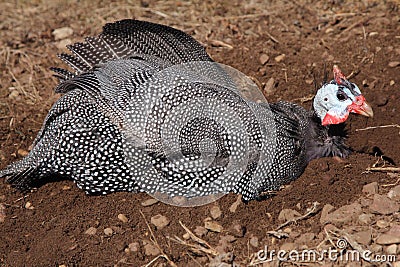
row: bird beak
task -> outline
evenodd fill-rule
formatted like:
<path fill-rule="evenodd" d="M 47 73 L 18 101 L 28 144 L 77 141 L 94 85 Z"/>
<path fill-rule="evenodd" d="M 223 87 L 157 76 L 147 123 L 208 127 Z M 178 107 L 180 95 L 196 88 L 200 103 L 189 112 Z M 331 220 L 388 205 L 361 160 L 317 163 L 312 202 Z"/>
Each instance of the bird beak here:
<path fill-rule="evenodd" d="M 358 96 L 357 96 L 355 101 L 348 107 L 349 112 L 350 112 L 362 115 L 368 117 L 373 117 L 373 111 L 371 107 L 366 101 L 364 97 L 365 96 L 360 95 Z"/>

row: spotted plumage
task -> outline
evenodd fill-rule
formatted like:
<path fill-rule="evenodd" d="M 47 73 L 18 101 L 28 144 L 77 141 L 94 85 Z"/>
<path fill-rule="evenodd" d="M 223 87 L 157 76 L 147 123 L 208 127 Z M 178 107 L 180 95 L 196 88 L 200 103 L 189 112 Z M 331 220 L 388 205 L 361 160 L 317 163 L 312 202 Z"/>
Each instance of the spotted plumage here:
<path fill-rule="evenodd" d="M 333 132 L 334 126 L 322 126 L 321 121 L 332 105 L 337 110 L 341 99 L 332 99 L 330 105 L 317 101 L 318 111 L 310 111 L 291 103 L 259 104 L 243 98 L 231 76 L 210 58 L 201 45 L 190 36 L 180 31 L 166 26 L 135 20 L 123 20 L 106 25 L 99 36 L 86 38 L 84 43 L 77 43 L 68 47 L 72 54 L 60 54 L 60 58 L 72 68 L 73 72 L 58 68 L 52 68 L 61 81 L 55 90 L 63 94 L 50 110 L 28 156 L 0 171 L 0 177 L 7 177 L 7 181 L 21 189 L 27 189 L 43 179 L 59 176 L 73 179 L 78 187 L 91 194 L 105 194 L 117 191 L 163 193 L 173 196 L 197 197 L 215 194 L 233 192 L 242 194 L 244 200 L 256 199 L 263 191 L 276 190 L 282 185 L 299 177 L 311 159 L 328 156 L 347 156 L 350 150 L 344 143 L 344 131 Z M 336 88 L 352 100 L 353 84 L 342 79 L 324 85 L 318 95 L 322 100 Z"/>

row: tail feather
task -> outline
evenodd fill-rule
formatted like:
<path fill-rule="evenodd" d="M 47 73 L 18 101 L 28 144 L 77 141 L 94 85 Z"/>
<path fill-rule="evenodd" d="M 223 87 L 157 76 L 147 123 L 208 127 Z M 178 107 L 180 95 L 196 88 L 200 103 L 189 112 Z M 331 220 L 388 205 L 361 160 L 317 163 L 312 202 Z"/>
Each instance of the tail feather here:
<path fill-rule="evenodd" d="M 31 184 L 32 184 L 33 178 L 37 176 L 36 173 L 38 169 L 36 166 L 27 163 L 25 159 L 10 165 L 5 169 L 0 172 L 0 178 L 6 177 L 5 182 L 9 183 L 18 189 L 23 191 L 29 189 Z"/>

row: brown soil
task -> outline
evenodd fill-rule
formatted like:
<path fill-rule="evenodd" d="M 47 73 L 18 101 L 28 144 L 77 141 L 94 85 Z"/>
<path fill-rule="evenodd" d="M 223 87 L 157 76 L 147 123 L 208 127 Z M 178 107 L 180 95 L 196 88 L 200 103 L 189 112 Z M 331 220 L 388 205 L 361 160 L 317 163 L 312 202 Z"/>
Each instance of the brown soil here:
<path fill-rule="evenodd" d="M 310 106 L 310 101 L 302 103 L 300 99 L 313 94 L 315 90 L 311 82 L 314 75 L 322 80 L 324 61 L 329 68 L 338 63 L 345 74 L 353 73 L 352 81 L 357 83 L 376 113 L 372 119 L 352 115 L 347 124 L 349 144 L 355 151 L 347 160 L 328 158 L 313 161 L 302 176 L 269 199 L 239 205 L 235 213 L 228 210 L 236 200 L 236 195 L 228 195 L 209 205 L 192 208 L 181 208 L 159 203 L 144 208 L 140 203 L 150 198 L 147 194 L 118 193 L 102 196 L 87 196 L 70 181 L 60 181 L 46 184 L 24 196 L 0 180 L 0 223 L 0 266 L 112 266 L 138 266 L 147 264 L 157 256 L 146 251 L 146 244 L 152 244 L 152 236 L 146 223 L 153 215 L 162 214 L 171 220 L 170 224 L 161 230 L 149 225 L 165 254 L 178 266 L 202 266 L 208 264 L 213 256 L 205 253 L 194 254 L 185 246 L 168 239 L 176 236 L 181 238 L 185 233 L 179 221 L 193 231 L 198 226 L 203 226 L 212 206 L 219 205 L 223 214 L 214 220 L 224 227 L 223 233 L 208 232 L 202 238 L 215 248 L 220 244 L 221 237 L 232 233 L 231 229 L 236 223 L 246 228 L 244 236 L 236 238 L 226 251 L 233 252 L 235 263 L 245 267 L 250 261 L 250 254 L 267 246 L 278 249 L 283 243 L 294 241 L 295 237 L 279 239 L 266 234 L 282 223 L 277 217 L 283 209 L 294 209 L 302 214 L 317 201 L 320 207 L 330 204 L 337 208 L 363 198 L 362 187 L 375 180 L 380 185 L 395 184 L 398 176 L 379 172 L 364 172 L 383 155 L 387 165 L 400 162 L 400 136 L 398 127 L 380 128 L 362 131 L 355 130 L 371 126 L 398 124 L 400 120 L 400 81 L 399 68 L 388 64 L 400 60 L 400 17 L 399 4 L 394 2 L 370 1 L 355 4 L 350 1 L 272 1 L 268 5 L 257 0 L 245 5 L 238 1 L 200 1 L 195 4 L 177 1 L 158 2 L 151 0 L 130 4 L 113 2 L 109 4 L 89 2 L 33 3 L 14 4 L 0 3 L 0 26 L 0 169 L 21 158 L 26 152 L 36 135 L 47 112 L 58 96 L 52 92 L 57 82 L 48 68 L 63 65 L 55 56 L 62 50 L 56 46 L 61 43 L 52 36 L 52 30 L 66 26 L 71 27 L 75 32 L 69 37 L 72 42 L 81 41 L 84 36 L 98 34 L 103 23 L 132 17 L 170 25 L 184 30 L 203 43 L 216 61 L 233 66 L 263 85 L 272 77 L 276 80 L 273 92 L 267 94 L 268 101 L 286 100 Z M 290 232 L 320 234 L 325 229 L 318 214 L 290 225 Z M 261 53 L 271 58 L 263 67 L 259 60 Z M 158 258 L 153 266 L 169 265 L 165 258 Z M 252 236 L 258 236 L 258 246 L 248 245 Z M 139 243 L 138 251 L 129 251 L 128 244 Z M 84 234 L 89 227 L 95 227 L 98 231 L 93 235 Z M 117 218 L 120 213 L 125 214 L 129 222 L 123 223 Z M 274 58 L 282 54 L 287 55 L 283 61 L 276 62 Z M 112 236 L 105 235 L 104 228 L 113 228 Z M 381 187 L 379 193 L 386 193 L 391 187 Z M 395 216 L 389 219 L 398 223 L 399 218 Z"/>

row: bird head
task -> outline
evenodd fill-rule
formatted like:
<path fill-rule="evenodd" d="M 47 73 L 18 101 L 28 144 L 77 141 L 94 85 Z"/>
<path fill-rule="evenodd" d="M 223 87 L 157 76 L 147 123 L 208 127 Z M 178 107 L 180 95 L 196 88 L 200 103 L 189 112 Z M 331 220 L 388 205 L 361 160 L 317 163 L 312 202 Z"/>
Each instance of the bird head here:
<path fill-rule="evenodd" d="M 347 80 L 339 68 L 335 65 L 333 66 L 334 80 L 324 84 L 318 91 L 314 99 L 313 106 L 315 111 L 320 119 L 321 119 L 322 125 L 339 124 L 346 121 L 350 113 L 355 113 L 369 117 L 373 117 L 373 111 L 369 104 L 366 101 L 359 88 L 353 83 Z"/>

